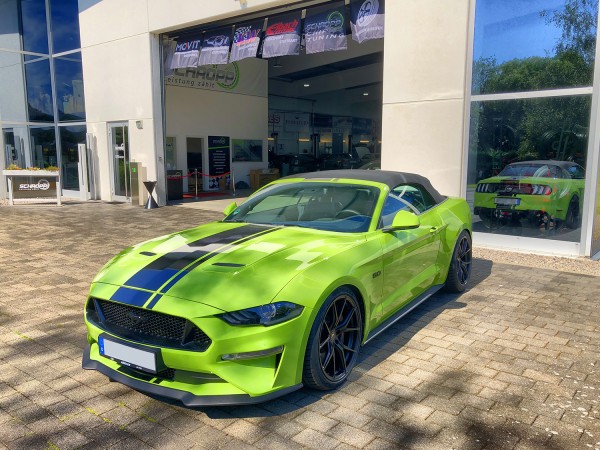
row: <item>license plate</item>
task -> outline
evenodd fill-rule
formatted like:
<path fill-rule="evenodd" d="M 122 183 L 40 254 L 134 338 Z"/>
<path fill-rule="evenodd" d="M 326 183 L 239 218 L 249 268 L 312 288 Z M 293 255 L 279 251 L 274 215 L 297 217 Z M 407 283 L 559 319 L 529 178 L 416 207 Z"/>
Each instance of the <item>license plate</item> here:
<path fill-rule="evenodd" d="M 520 199 L 516 198 L 495 198 L 494 201 L 496 205 L 511 205 L 511 206 L 520 204 Z"/>
<path fill-rule="evenodd" d="M 156 353 L 144 350 L 120 343 L 100 336 L 98 340 L 100 354 L 128 367 L 135 369 L 153 373 L 157 373 Z"/>

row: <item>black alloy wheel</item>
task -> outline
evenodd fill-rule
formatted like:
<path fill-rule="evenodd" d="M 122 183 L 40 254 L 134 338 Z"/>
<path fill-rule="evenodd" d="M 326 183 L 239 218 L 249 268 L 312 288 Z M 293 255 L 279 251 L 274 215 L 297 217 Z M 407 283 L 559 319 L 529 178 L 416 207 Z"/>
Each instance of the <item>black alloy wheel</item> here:
<path fill-rule="evenodd" d="M 471 275 L 472 255 L 472 246 L 470 234 L 465 229 L 459 236 L 456 242 L 449 268 L 448 274 L 445 286 L 447 291 L 457 293 L 464 291 Z"/>
<path fill-rule="evenodd" d="M 330 295 L 317 315 L 308 340 L 303 376 L 304 384 L 309 387 L 321 390 L 335 389 L 344 383 L 356 363 L 362 339 L 363 324 L 360 306 L 353 291 L 348 288 L 339 288 Z"/>
<path fill-rule="evenodd" d="M 566 216 L 565 223 L 568 228 L 572 229 L 576 229 L 579 224 L 579 200 L 576 196 L 570 201 Z"/>

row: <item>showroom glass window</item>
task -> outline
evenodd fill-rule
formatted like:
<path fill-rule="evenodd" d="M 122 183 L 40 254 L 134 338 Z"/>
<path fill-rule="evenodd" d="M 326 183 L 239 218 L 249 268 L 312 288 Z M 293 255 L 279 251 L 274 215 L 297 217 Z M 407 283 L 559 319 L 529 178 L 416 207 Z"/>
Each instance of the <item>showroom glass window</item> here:
<path fill-rule="evenodd" d="M 0 103 L 0 122 L 3 132 L 5 165 L 15 164 L 21 167 L 37 166 L 42 168 L 50 166 L 60 166 L 64 189 L 75 191 L 79 189 L 77 168 L 78 158 L 77 144 L 85 143 L 85 106 L 77 0 L 0 0 Z"/>
<path fill-rule="evenodd" d="M 553 164 L 571 162 L 580 164 L 576 171 L 585 171 L 587 162 L 598 9 L 598 0 L 478 0 L 476 6 L 472 79 L 467 197 L 473 209 L 474 231 L 480 232 L 580 242 L 584 180 L 554 169 Z M 563 174 L 555 177 L 517 176 L 510 177 L 499 175 L 507 165 L 529 161 L 548 161 L 550 172 Z"/>

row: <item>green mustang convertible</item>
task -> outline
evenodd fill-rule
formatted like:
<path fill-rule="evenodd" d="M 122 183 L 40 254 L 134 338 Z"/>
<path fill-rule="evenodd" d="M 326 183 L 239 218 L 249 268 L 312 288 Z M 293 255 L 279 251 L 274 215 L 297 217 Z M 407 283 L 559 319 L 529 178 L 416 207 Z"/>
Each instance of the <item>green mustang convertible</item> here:
<path fill-rule="evenodd" d="M 507 165 L 497 176 L 479 181 L 474 194 L 474 213 L 480 217 L 485 226 L 490 228 L 509 220 L 516 221 L 525 218 L 535 225 L 547 226 L 554 221 L 573 229 L 578 227 L 580 214 L 583 202 L 583 193 L 585 182 L 584 169 L 575 162 L 547 160 L 518 162 Z"/>
<path fill-rule="evenodd" d="M 109 262 L 94 279 L 85 308 L 88 344 L 83 356 L 83 369 L 96 369 L 111 379 L 153 396 L 174 400 L 190 406 L 256 403 L 275 398 L 305 386 L 322 390 L 334 389 L 344 383 L 356 362 L 359 350 L 366 343 L 444 286 L 450 292 L 463 292 L 471 273 L 471 215 L 467 203 L 462 199 L 444 197 L 435 190 L 427 179 L 414 174 L 380 171 L 352 170 L 316 172 L 283 178 L 262 188 L 239 207 L 234 203 L 226 209 L 224 220 L 157 238 L 126 249 Z"/>

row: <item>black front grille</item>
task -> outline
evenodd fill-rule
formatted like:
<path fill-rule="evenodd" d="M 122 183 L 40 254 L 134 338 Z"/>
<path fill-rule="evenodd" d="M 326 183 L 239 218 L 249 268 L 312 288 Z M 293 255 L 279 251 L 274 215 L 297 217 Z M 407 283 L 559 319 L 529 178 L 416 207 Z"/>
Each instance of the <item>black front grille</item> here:
<path fill-rule="evenodd" d="M 158 346 L 202 352 L 206 350 L 212 342 L 206 334 L 190 321 L 183 318 L 103 300 L 95 299 L 90 299 L 87 306 L 87 318 L 99 327 L 118 336 L 138 342 Z"/>

